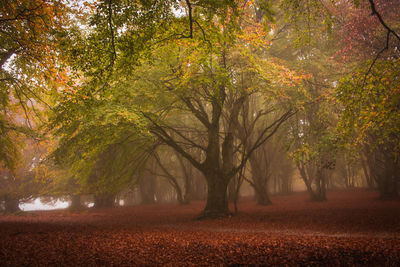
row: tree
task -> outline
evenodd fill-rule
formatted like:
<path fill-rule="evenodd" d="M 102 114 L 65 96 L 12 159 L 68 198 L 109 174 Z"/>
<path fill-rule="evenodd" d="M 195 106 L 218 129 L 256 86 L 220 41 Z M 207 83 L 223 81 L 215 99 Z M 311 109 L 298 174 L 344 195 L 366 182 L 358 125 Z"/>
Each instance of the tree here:
<path fill-rule="evenodd" d="M 334 95 L 334 87 L 343 70 L 332 57 L 336 51 L 336 45 L 333 41 L 336 33 L 331 30 L 334 22 L 333 12 L 329 3 L 318 1 L 288 1 L 280 1 L 281 14 L 282 18 L 277 20 L 276 41 L 272 43 L 270 53 L 287 61 L 289 66 L 294 69 L 306 73 L 307 77 L 297 92 L 290 95 L 299 108 L 297 114 L 290 119 L 283 131 L 291 148 L 291 155 L 310 195 L 311 199 L 321 201 L 326 199 L 327 180 L 335 162 L 335 155 L 337 148 L 337 139 L 334 132 L 337 112 Z"/>
<path fill-rule="evenodd" d="M 398 75 L 398 64 L 400 39 L 398 32 L 400 25 L 398 14 L 399 8 L 397 1 L 374 1 L 370 0 L 365 6 L 355 10 L 343 20 L 345 25 L 341 29 L 345 40 L 343 50 L 347 58 L 357 62 L 352 74 L 344 77 L 338 87 L 337 96 L 343 106 L 343 113 L 340 121 L 339 128 L 346 142 L 352 145 L 352 149 L 360 151 L 360 160 L 367 180 L 370 185 L 377 184 L 382 197 L 394 197 L 398 195 L 398 186 L 399 176 L 397 172 L 398 166 L 398 119 L 399 111 L 396 106 L 399 93 L 397 80 L 394 76 Z"/>
<path fill-rule="evenodd" d="M 42 180 L 39 176 L 41 171 L 41 162 L 46 149 L 46 146 L 42 143 L 39 144 L 28 138 L 23 139 L 24 147 L 20 147 L 21 155 L 12 171 L 9 168 L 5 167 L 0 168 L 0 200 L 4 202 L 4 208 L 5 212 L 15 212 L 20 210 L 19 204 L 26 202 L 40 195 L 42 190 L 45 186 Z"/>
<path fill-rule="evenodd" d="M 292 111 L 286 111 L 277 116 L 269 125 L 262 127 L 251 147 L 245 152 L 237 165 L 235 163 L 235 155 L 237 150 L 235 146 L 236 124 L 244 102 L 249 95 L 268 87 L 267 82 L 259 73 L 236 63 L 240 62 L 247 63 L 250 59 L 222 45 L 220 53 L 195 54 L 203 61 L 190 61 L 190 66 L 174 66 L 170 71 L 174 75 L 174 68 L 183 71 L 180 76 L 188 79 L 183 81 L 179 80 L 179 76 L 172 76 L 170 80 L 175 79 L 179 82 L 176 87 L 167 86 L 178 98 L 181 103 L 178 110 L 188 110 L 195 121 L 200 123 L 204 133 L 205 145 L 203 146 L 194 142 L 186 137 L 185 132 L 180 131 L 182 126 L 169 120 L 161 121 L 152 115 L 144 114 L 152 124 L 150 131 L 165 143 L 173 148 L 185 158 L 205 176 L 208 186 L 208 193 L 207 204 L 202 216 L 220 216 L 229 213 L 228 209 L 226 192 L 228 183 L 243 167 L 253 151 L 270 137 L 286 119 L 292 115 Z M 188 154 L 187 148 L 196 147 L 201 156 Z M 249 92 L 247 82 L 256 87 Z M 180 88 L 186 89 L 181 93 Z M 217 65 L 213 67 L 215 60 Z M 259 67 L 253 65 L 253 69 Z M 239 143 L 239 147 L 244 145 Z M 223 120 L 227 121 L 222 124 Z"/>
<path fill-rule="evenodd" d="M 190 167 L 185 164 L 184 160 L 180 154 L 176 153 L 173 155 L 170 150 L 169 153 L 163 153 L 163 161 L 159 155 L 159 152 L 155 152 L 153 156 L 161 172 L 156 175 L 158 176 L 165 177 L 174 189 L 175 190 L 177 199 L 180 204 L 189 204 L 190 202 L 191 180 L 192 180 Z M 169 158 L 169 165 L 167 167 L 165 158 Z M 181 176 L 182 182 L 179 182 L 178 177 Z M 153 168 L 153 172 L 156 170 Z"/>
<path fill-rule="evenodd" d="M 27 133 L 22 124 L 16 124 L 12 117 L 12 106 L 17 103 L 24 112 L 26 127 L 33 128 L 30 118 L 41 113 L 38 102 L 43 105 L 45 104 L 43 97 L 44 93 L 49 91 L 48 87 L 62 81 L 61 73 L 57 70 L 57 60 L 55 34 L 65 23 L 65 6 L 58 0 L 38 1 L 24 1 L 14 0 L 12 1 L 2 1 L 0 5 L 0 103 L 1 113 L 0 117 L 1 145 L 0 161 L 8 168 L 12 170 L 15 166 L 15 162 L 18 155 L 14 137 L 18 132 Z"/>
<path fill-rule="evenodd" d="M 344 111 L 341 118 L 340 128 L 353 145 L 365 150 L 367 157 L 367 163 L 369 170 L 365 171 L 374 178 L 383 197 L 393 197 L 398 195 L 398 189 L 399 175 L 398 171 L 399 163 L 398 157 L 399 151 L 399 137 L 400 127 L 399 116 L 400 112 L 398 102 L 400 93 L 399 89 L 398 72 L 399 74 L 398 59 L 392 60 L 380 60 L 375 63 L 375 67 L 365 78 L 365 71 L 367 66 L 351 76 L 343 79 L 338 89 L 338 96 L 344 106 Z"/>
<path fill-rule="evenodd" d="M 121 2 L 100 3 L 92 22 L 96 27 L 89 35 L 88 44 L 82 51 L 72 50 L 69 58 L 72 65 L 85 74 L 84 85 L 70 91 L 62 92 L 63 99 L 56 109 L 57 114 L 54 118 L 55 132 L 61 135 L 60 152 L 67 148 L 70 152 L 61 154 L 76 162 L 76 155 L 84 155 L 78 161 L 88 174 L 95 167 L 94 163 L 100 154 L 115 143 L 124 143 L 148 135 L 146 128 L 157 138 L 174 149 L 204 175 L 208 184 L 208 198 L 204 216 L 221 216 L 229 213 L 226 198 L 226 187 L 230 180 L 242 169 L 253 150 L 272 136 L 283 122 L 294 113 L 292 109 L 282 110 L 276 109 L 270 125 L 257 127 L 261 130 L 250 147 L 235 141 L 235 132 L 242 105 L 250 95 L 257 94 L 261 97 L 269 91 L 273 95 L 280 82 L 293 83 L 289 77 L 279 72 L 287 70 L 278 62 L 269 61 L 252 55 L 251 50 L 243 40 L 247 35 L 237 38 L 238 12 L 229 5 L 199 1 L 195 6 L 186 0 L 187 17 L 177 17 L 171 14 L 169 2 L 165 0 L 165 6 L 127 6 Z M 83 67 L 81 55 L 87 48 L 93 54 L 99 44 L 97 40 L 103 40 L 105 53 L 110 57 L 103 57 L 105 61 L 91 60 Z M 141 44 L 156 43 L 151 50 L 140 50 L 140 54 L 133 54 L 132 47 L 125 45 L 135 41 Z M 137 26 L 130 27 L 133 22 L 144 23 L 152 8 L 156 11 L 150 24 L 143 24 L 145 38 L 138 33 Z M 189 137 L 190 129 L 201 132 L 201 142 L 197 143 Z M 176 120 L 178 112 L 187 114 L 192 122 L 184 124 Z M 141 9 L 131 20 L 126 20 L 125 12 L 132 12 Z M 78 45 L 83 43 L 84 36 L 69 39 Z M 160 22 L 166 20 L 172 23 L 168 29 L 161 27 Z M 259 41 L 260 37 L 267 35 L 258 24 L 263 35 L 252 39 Z M 247 1 L 244 7 L 249 10 Z"/>

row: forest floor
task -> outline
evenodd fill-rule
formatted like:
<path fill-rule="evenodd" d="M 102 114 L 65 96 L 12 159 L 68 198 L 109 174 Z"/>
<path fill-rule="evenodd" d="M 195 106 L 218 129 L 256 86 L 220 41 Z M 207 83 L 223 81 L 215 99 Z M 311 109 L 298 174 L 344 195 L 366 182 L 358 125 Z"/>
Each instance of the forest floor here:
<path fill-rule="evenodd" d="M 239 212 L 236 216 L 209 220 L 194 220 L 204 206 L 204 202 L 197 202 L 184 206 L 174 204 L 122 207 L 113 209 L 89 210 L 77 213 L 62 210 L 54 211 L 26 212 L 19 215 L 0 216 L 0 266 L 80 266 L 134 266 L 141 265 L 152 266 L 156 265 L 179 266 L 198 265 L 202 266 L 215 265 L 229 266 L 268 265 L 309 265 L 336 266 L 341 265 L 400 266 L 400 200 L 379 200 L 377 192 L 353 191 L 328 193 L 328 201 L 321 203 L 309 202 L 306 194 L 300 193 L 288 196 L 272 196 L 273 206 L 259 206 L 254 201 L 245 199 L 239 203 Z"/>

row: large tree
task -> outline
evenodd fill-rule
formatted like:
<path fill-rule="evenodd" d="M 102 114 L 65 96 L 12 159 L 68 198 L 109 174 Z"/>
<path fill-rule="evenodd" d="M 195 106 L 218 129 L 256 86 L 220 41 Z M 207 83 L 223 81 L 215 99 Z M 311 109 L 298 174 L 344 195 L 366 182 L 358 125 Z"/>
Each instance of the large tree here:
<path fill-rule="evenodd" d="M 246 138 L 238 139 L 238 128 L 243 106 L 251 95 L 263 99 L 272 106 L 285 98 L 282 83 L 287 87 L 296 86 L 296 80 L 302 79 L 282 66 L 282 62 L 269 59 L 251 52 L 267 44 L 268 31 L 258 22 L 254 20 L 254 9 L 250 2 L 239 3 L 243 11 L 239 13 L 236 5 L 186 1 L 183 5 L 187 16 L 179 16 L 172 13 L 167 1 L 162 6 L 142 5 L 127 6 L 123 3 L 112 1 L 99 4 L 92 23 L 97 26 L 86 36 L 78 35 L 69 39 L 77 48 L 70 50 L 70 63 L 85 76 L 80 80 L 83 85 L 61 92 L 63 99 L 59 104 L 53 122 L 61 137 L 60 155 L 82 163 L 83 168 L 93 172 L 98 156 L 116 143 L 122 146 L 138 138 L 152 139 L 150 134 L 170 146 L 203 174 L 208 184 L 208 197 L 203 216 L 219 216 L 229 213 L 225 190 L 229 182 L 244 166 L 253 151 L 270 137 L 285 120 L 294 113 L 290 106 L 272 108 L 270 124 L 265 125 L 260 118 L 252 122 L 258 134 L 252 136 L 251 145 L 245 144 Z M 104 47 L 98 54 L 105 53 L 100 62 L 96 55 L 87 59 L 87 53 L 94 53 L 100 44 Z M 130 45 L 134 43 L 153 46 L 133 51 Z M 259 118 L 267 113 L 262 107 L 252 115 Z M 170 21 L 169 29 L 159 25 L 161 21 Z M 145 17 L 154 16 L 149 26 Z M 139 13 L 129 13 L 128 20 L 125 13 L 140 9 Z M 134 23 L 144 24 L 140 32 Z M 193 133 L 200 137 L 193 140 Z M 89 60 L 84 65 L 82 59 Z M 150 12 L 154 7 L 157 13 Z M 76 155 L 84 156 L 76 159 Z"/>

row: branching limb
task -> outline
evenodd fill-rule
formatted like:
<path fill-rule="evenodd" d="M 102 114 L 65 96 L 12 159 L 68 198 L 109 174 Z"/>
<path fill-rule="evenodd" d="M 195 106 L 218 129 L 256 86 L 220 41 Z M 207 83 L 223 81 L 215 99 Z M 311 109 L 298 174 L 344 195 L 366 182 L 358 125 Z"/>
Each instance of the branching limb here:
<path fill-rule="evenodd" d="M 166 130 L 153 119 L 148 115 L 144 113 L 142 113 L 145 118 L 149 120 L 153 127 L 150 131 L 152 133 L 156 136 L 163 142 L 174 149 L 184 157 L 195 167 L 200 170 L 204 169 L 203 168 L 203 165 L 199 162 L 191 155 L 184 150 L 166 131 Z"/>
<path fill-rule="evenodd" d="M 197 102 L 197 104 L 199 107 L 200 108 L 196 108 L 189 97 L 182 97 L 181 99 L 194 115 L 206 128 L 210 128 L 211 124 L 210 124 L 208 116 L 204 109 L 204 108 L 200 102 Z"/>
<path fill-rule="evenodd" d="M 247 161 L 255 150 L 259 147 L 275 134 L 276 132 L 283 123 L 284 122 L 292 116 L 298 112 L 295 110 L 290 110 L 286 112 L 280 117 L 262 131 L 254 143 L 248 150 L 246 154 L 242 159 L 240 164 L 235 168 L 232 171 L 231 175 L 235 175 L 241 168 L 243 168 Z"/>
<path fill-rule="evenodd" d="M 386 41 L 385 47 L 380 50 L 374 59 L 364 77 L 363 84 L 364 87 L 365 85 L 367 76 L 369 75 L 372 69 L 376 62 L 384 51 L 388 50 L 389 48 L 390 35 L 392 35 L 396 37 L 400 44 L 400 36 L 392 29 L 386 24 L 381 15 L 377 10 L 375 4 L 373 0 L 369 0 L 370 5 L 372 13 L 371 15 L 376 16 L 383 27 L 387 30 Z"/>
<path fill-rule="evenodd" d="M 385 23 L 382 17 L 378 11 L 376 9 L 375 4 L 373 0 L 369 0 L 370 6 L 372 11 L 372 15 L 378 16 L 377 17 L 382 25 L 388 32 L 388 36 L 391 34 L 393 34 L 397 39 L 400 43 L 400 36 L 392 29 Z M 386 37 L 388 38 L 390 37 Z"/>

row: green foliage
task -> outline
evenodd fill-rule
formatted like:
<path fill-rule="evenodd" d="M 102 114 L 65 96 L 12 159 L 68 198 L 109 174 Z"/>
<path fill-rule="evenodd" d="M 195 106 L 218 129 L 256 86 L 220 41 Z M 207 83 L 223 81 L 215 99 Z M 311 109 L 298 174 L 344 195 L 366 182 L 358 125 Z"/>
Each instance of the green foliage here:
<path fill-rule="evenodd" d="M 0 115 L 0 162 L 1 162 L 3 166 L 1 167 L 5 167 L 9 169 L 14 170 L 19 156 L 19 152 L 18 147 L 16 143 L 16 138 L 14 134 L 13 136 L 12 129 L 11 131 L 10 126 L 5 119 L 4 116 Z"/>
<path fill-rule="evenodd" d="M 358 70 L 353 74 L 343 78 L 337 90 L 337 96 L 343 106 L 343 112 L 340 119 L 339 128 L 345 137 L 357 146 L 366 143 L 384 147 L 392 151 L 398 158 L 400 141 L 399 137 L 400 127 L 400 83 L 398 78 L 400 73 L 399 60 L 380 60 L 375 63 L 374 68 L 366 75 L 368 69 L 370 65 L 366 65 Z"/>
<path fill-rule="evenodd" d="M 16 169 L 18 154 L 18 134 L 25 128 L 13 121 L 17 117 L 30 117 L 34 114 L 39 118 L 50 119 L 46 129 L 58 145 L 51 154 L 50 169 L 62 168 L 58 178 L 56 172 L 51 175 L 61 187 L 53 189 L 61 194 L 68 191 L 64 187 L 75 193 L 115 193 L 132 181 L 133 174 L 139 170 L 159 140 L 155 136 L 154 126 L 183 143 L 183 150 L 194 147 L 202 151 L 208 125 L 220 108 L 222 116 L 215 116 L 220 135 L 216 137 L 216 147 L 225 142 L 224 134 L 231 127 L 235 106 L 254 98 L 255 112 L 253 116 L 271 111 L 271 118 L 283 110 L 299 110 L 288 129 L 290 142 L 294 144 L 293 155 L 296 162 L 318 164 L 324 168 L 334 161 L 338 147 L 338 134 L 343 135 L 343 145 L 347 150 L 350 142 L 357 145 L 367 142 L 389 147 L 397 157 L 399 150 L 399 61 L 394 59 L 378 60 L 368 75 L 365 67 L 342 79 L 335 93 L 333 88 L 346 65 L 340 65 L 332 59 L 339 46 L 331 42 L 338 22 L 332 14 L 335 2 L 292 0 L 273 1 L 269 0 L 247 1 L 220 0 L 164 1 L 99 1 L 83 10 L 66 8 L 60 1 L 52 0 L 38 6 L 39 1 L 12 1 L 0 6 L 2 17 L 11 16 L 1 25 L 0 78 L 0 161 L 9 169 Z M 265 122 L 260 119 L 254 129 L 265 128 Z M 62 26 L 67 13 L 73 23 Z M 337 114 L 341 112 L 340 125 L 336 127 Z M 340 100 L 343 110 L 337 109 L 336 100 Z M 360 1 L 354 1 L 352 7 L 358 7 Z"/>
<path fill-rule="evenodd" d="M 148 2 L 138 2 L 130 3 L 113 1 L 111 7 L 108 2 L 102 2 L 98 5 L 95 13 L 88 23 L 91 27 L 87 33 L 82 33 L 75 29 L 71 29 L 71 33 L 62 45 L 66 48 L 66 59 L 71 71 L 70 80 L 53 98 L 59 102 L 50 116 L 52 134 L 59 137 L 59 147 L 52 153 L 56 162 L 65 168 L 70 168 L 73 178 L 83 191 L 96 192 L 111 191 L 115 193 L 132 180 L 132 174 L 146 158 L 145 152 L 151 148 L 155 141 L 150 132 L 149 118 L 164 126 L 179 125 L 200 130 L 199 124 L 185 103 L 188 99 L 197 105 L 209 105 L 218 100 L 222 106 L 225 92 L 235 97 L 242 97 L 257 93 L 271 100 L 276 97 L 281 101 L 286 99 L 282 88 L 295 87 L 302 77 L 284 67 L 282 62 L 262 58 L 252 53 L 251 47 L 241 41 L 238 17 L 234 3 L 198 1 L 192 13 L 192 23 L 186 17 L 176 17 L 171 10 L 171 4 L 176 2 L 163 1 L 157 2 L 155 7 Z M 190 39 L 188 33 L 190 22 L 194 28 Z M 226 92 L 220 91 L 222 87 L 226 88 Z"/>
<path fill-rule="evenodd" d="M 298 47 L 307 46 L 312 47 L 318 44 L 319 39 L 317 36 L 323 33 L 330 33 L 332 30 L 333 18 L 329 10 L 324 6 L 323 2 L 319 1 L 293 0 L 284 0 L 280 2 L 280 9 L 284 11 L 284 16 L 287 22 L 291 23 L 295 28 L 297 35 L 297 37 L 294 43 Z"/>

